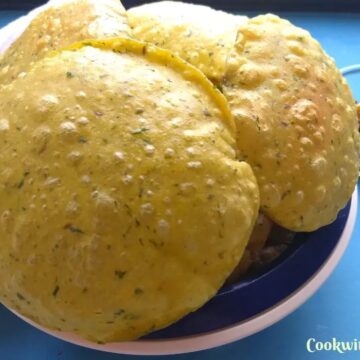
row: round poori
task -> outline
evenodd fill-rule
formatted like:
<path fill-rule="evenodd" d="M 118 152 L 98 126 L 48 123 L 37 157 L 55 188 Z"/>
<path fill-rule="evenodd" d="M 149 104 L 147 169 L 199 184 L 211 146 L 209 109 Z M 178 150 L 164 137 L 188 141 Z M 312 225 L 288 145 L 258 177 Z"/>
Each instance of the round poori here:
<path fill-rule="evenodd" d="M 127 11 L 129 24 L 132 29 L 132 35 L 136 38 L 170 50 L 198 68 L 213 81 L 219 81 L 225 72 L 227 57 L 235 44 L 238 27 L 248 20 L 246 16 L 236 15 L 213 9 L 207 6 L 174 1 L 160 1 L 131 8 Z"/>
<path fill-rule="evenodd" d="M 228 101 L 237 125 L 239 158 L 249 163 L 255 172 L 260 188 L 262 210 L 276 223 L 293 231 L 313 231 L 334 221 L 338 213 L 348 202 L 354 190 L 358 178 L 359 160 L 359 135 L 355 102 L 348 85 L 333 61 L 309 33 L 274 15 L 261 15 L 251 19 L 239 28 L 236 46 L 228 59 L 227 71 L 223 81 L 223 91 Z"/>
<path fill-rule="evenodd" d="M 120 1 L 116 0 L 67 0 L 53 1 L 47 7 L 36 16 L 22 34 L 10 47 L 4 54 L 0 55 L 0 84 L 5 84 L 14 80 L 17 76 L 22 75 L 27 72 L 32 63 L 44 57 L 50 51 L 60 49 L 75 42 L 91 38 L 107 38 L 119 36 L 130 36 L 131 32 L 127 22 L 126 12 Z"/>
<path fill-rule="evenodd" d="M 259 198 L 257 182 L 249 165 L 236 160 L 232 119 L 224 97 L 212 85 L 201 72 L 169 52 L 138 41 L 120 38 L 116 40 L 88 41 L 40 60 L 23 76 L 0 89 L 0 141 L 2 149 L 0 187 L 0 300 L 6 305 L 47 328 L 77 333 L 93 341 L 104 342 L 129 340 L 166 326 L 198 308 L 214 296 L 241 258 L 258 214 Z"/>
<path fill-rule="evenodd" d="M 350 199 L 357 181 L 359 165 L 359 136 L 355 103 L 348 85 L 333 61 L 309 33 L 274 15 L 269 14 L 258 16 L 230 29 L 237 32 L 236 41 L 221 49 L 221 53 L 226 60 L 224 69 L 219 66 L 220 86 L 229 103 L 237 127 L 238 157 L 252 166 L 259 184 L 261 209 L 275 223 L 293 231 L 313 231 L 334 221 L 338 213 Z M 180 34 L 175 21 L 161 19 L 159 10 L 170 8 L 170 4 L 166 7 L 163 2 L 141 6 L 142 11 L 136 10 L 133 21 L 130 9 L 129 16 L 134 36 L 143 40 L 155 42 L 172 51 L 176 51 L 178 46 L 187 51 L 177 53 L 201 69 L 201 64 L 188 58 L 199 43 L 209 44 L 213 35 L 211 31 L 214 21 L 203 21 L 203 35 L 206 41 L 195 43 L 182 33 L 182 40 L 172 41 L 174 34 Z M 191 5 L 195 11 L 185 13 L 186 22 L 197 24 L 192 15 L 199 6 Z M 151 24 L 148 28 L 142 24 Z M 214 55 L 218 49 L 213 49 Z M 137 11 L 142 15 L 136 16 Z"/>

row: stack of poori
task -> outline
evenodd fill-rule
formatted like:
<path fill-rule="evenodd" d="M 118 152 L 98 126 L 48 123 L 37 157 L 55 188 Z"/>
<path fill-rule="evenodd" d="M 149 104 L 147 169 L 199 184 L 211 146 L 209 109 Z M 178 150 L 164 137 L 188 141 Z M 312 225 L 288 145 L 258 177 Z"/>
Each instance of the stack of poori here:
<path fill-rule="evenodd" d="M 355 102 L 346 82 L 335 65 L 309 33 L 274 15 L 264 15 L 249 19 L 202 6 L 177 2 L 159 2 L 125 10 L 117 0 L 76 0 L 52 3 L 36 17 L 22 35 L 0 58 L 0 218 L 0 302 L 48 328 L 77 333 L 93 341 L 104 342 L 134 339 L 170 324 L 200 307 L 215 294 L 240 262 L 237 272 L 244 273 L 264 247 L 273 225 L 286 231 L 312 231 L 332 222 L 351 197 L 357 180 L 359 164 L 359 137 Z"/>

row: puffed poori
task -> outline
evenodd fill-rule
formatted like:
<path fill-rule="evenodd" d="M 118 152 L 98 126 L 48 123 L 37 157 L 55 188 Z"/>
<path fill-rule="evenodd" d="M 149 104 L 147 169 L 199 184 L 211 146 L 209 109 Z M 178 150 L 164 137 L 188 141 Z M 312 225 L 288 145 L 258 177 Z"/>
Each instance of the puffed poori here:
<path fill-rule="evenodd" d="M 0 84 L 5 84 L 11 82 L 20 74 L 22 75 L 28 71 L 32 63 L 42 58 L 50 51 L 56 50 L 69 45 L 75 42 L 91 38 L 107 38 L 119 36 L 130 36 L 130 31 L 125 10 L 120 1 L 116 0 L 63 0 L 59 1 L 52 1 L 51 5 L 37 15 L 23 33 L 0 58 Z"/>
<path fill-rule="evenodd" d="M 0 187 L 0 301 L 40 324 L 52 329 L 74 332 L 94 341 L 106 342 L 135 339 L 149 332 L 166 326 L 198 308 L 214 296 L 241 258 L 257 217 L 259 202 L 258 187 L 250 166 L 235 159 L 235 142 L 232 119 L 225 98 L 197 69 L 169 52 L 141 42 L 120 38 L 106 41 L 87 41 L 38 61 L 26 74 L 0 89 L 0 141 L 2 149 Z"/>

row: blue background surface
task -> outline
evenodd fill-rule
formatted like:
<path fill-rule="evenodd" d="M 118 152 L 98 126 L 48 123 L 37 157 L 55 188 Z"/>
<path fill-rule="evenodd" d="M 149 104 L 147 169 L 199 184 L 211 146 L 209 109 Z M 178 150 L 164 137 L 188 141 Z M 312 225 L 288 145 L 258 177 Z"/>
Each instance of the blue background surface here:
<path fill-rule="evenodd" d="M 231 360 L 235 359 L 248 360 L 290 360 L 315 359 L 328 360 L 344 358 L 349 359 L 360 359 L 360 351 L 343 355 L 331 352 L 325 352 L 310 354 L 306 352 L 306 340 L 311 337 L 324 341 L 335 337 L 340 340 L 351 341 L 356 338 L 360 339 L 360 216 L 359 215 L 350 245 L 335 272 L 320 290 L 304 305 L 285 319 L 260 333 L 238 342 L 212 350 L 184 355 L 161 357 L 165 360 Z M 0 306 L 0 360 L 131 360 L 135 357 L 103 353 L 78 347 L 53 338 L 31 327 Z M 335 58 L 339 67 L 360 63 L 360 14 L 288 13 L 282 15 L 296 24 L 307 29 L 318 39 L 329 54 Z M 356 98 L 360 99 L 360 74 L 348 78 Z M 0 27 L 22 14 L 21 12 L 4 12 L 0 13 Z"/>

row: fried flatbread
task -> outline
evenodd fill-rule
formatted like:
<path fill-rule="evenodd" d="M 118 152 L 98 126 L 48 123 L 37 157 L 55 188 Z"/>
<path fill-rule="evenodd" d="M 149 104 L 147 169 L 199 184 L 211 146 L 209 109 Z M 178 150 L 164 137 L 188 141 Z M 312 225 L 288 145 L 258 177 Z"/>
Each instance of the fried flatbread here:
<path fill-rule="evenodd" d="M 224 97 L 201 72 L 169 52 L 147 44 L 127 39 L 103 41 L 89 41 L 40 60 L 26 74 L 0 89 L 0 141 L 2 152 L 0 159 L 0 239 L 0 298 L 3 303 L 31 319 L 49 328 L 74 332 L 94 341 L 108 342 L 135 339 L 149 332 L 166 326 L 200 307 L 214 295 L 240 260 L 257 217 L 259 202 L 257 183 L 249 164 L 235 160 L 235 141 L 232 119 Z"/>

